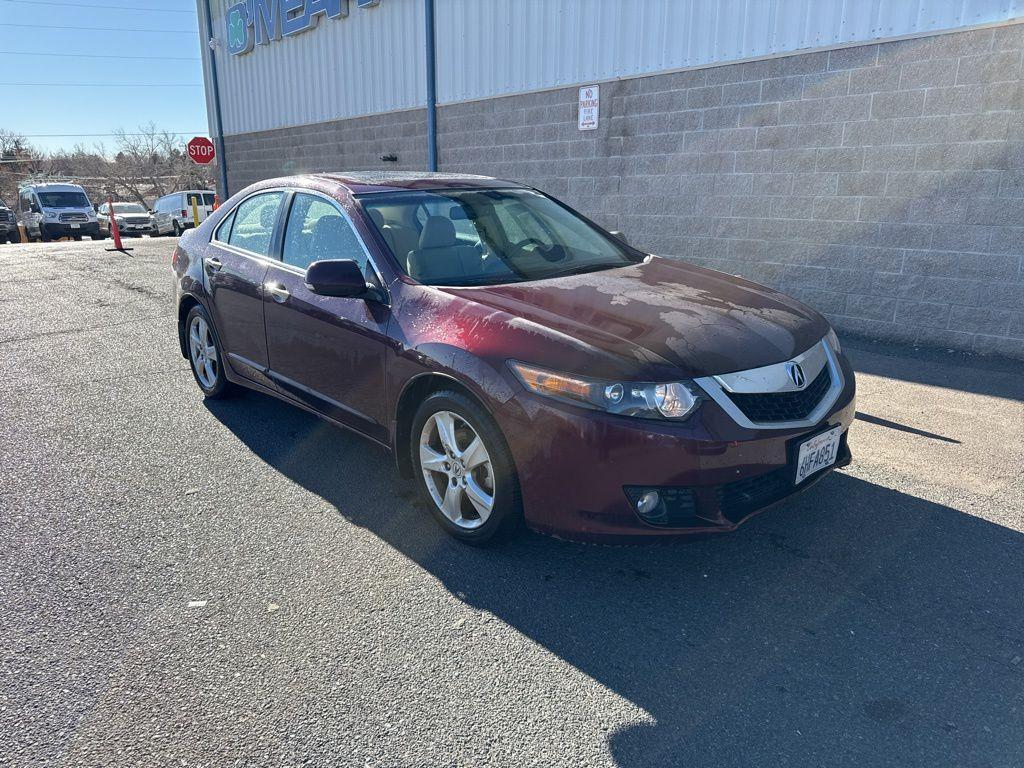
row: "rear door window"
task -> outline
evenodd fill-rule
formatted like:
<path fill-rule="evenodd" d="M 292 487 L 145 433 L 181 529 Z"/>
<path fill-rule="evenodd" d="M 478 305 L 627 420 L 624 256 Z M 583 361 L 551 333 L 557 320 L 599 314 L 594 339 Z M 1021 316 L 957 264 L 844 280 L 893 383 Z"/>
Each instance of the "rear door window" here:
<path fill-rule="evenodd" d="M 234 221 L 228 241 L 233 246 L 264 256 L 270 255 L 273 232 L 283 194 L 279 191 L 254 195 L 240 204 L 234 214 Z"/>
<path fill-rule="evenodd" d="M 285 263 L 304 270 L 315 261 L 337 259 L 354 259 L 365 272 L 366 255 L 354 230 L 336 205 L 321 197 L 300 192 L 296 193 L 289 213 L 282 254 L 282 259 Z"/>
<path fill-rule="evenodd" d="M 223 243 L 227 243 L 230 242 L 230 238 L 232 226 L 237 211 L 232 211 L 219 226 L 214 239 Z"/>
<path fill-rule="evenodd" d="M 203 203 L 205 206 L 212 207 L 214 204 L 214 195 L 211 193 L 204 193 L 202 197 L 203 197 Z"/>

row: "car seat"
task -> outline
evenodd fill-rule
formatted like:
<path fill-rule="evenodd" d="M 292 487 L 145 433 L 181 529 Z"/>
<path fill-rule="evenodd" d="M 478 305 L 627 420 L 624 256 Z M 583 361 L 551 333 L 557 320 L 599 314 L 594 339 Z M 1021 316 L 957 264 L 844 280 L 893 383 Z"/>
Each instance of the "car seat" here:
<path fill-rule="evenodd" d="M 441 216 L 432 216 L 427 219 L 419 240 L 419 248 L 410 252 L 408 256 L 408 274 L 418 280 L 431 282 L 478 274 L 480 267 L 480 252 L 476 246 L 462 244 L 457 240 L 455 228 L 451 220 Z"/>

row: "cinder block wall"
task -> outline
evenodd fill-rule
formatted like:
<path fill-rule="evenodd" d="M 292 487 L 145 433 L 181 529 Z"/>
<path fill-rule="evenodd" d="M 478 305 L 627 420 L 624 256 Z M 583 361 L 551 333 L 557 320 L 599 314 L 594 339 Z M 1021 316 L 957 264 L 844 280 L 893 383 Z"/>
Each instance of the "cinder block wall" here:
<path fill-rule="evenodd" d="M 368 169 L 423 170 L 427 163 L 426 138 L 426 109 L 416 109 L 337 121 L 224 137 L 230 189 L 233 193 L 254 182 L 274 177 L 318 171 Z M 398 162 L 382 162 L 379 157 L 384 154 L 395 154 Z"/>
<path fill-rule="evenodd" d="M 488 174 L 528 183 L 562 198 L 609 228 L 622 230 L 637 247 L 748 277 L 791 293 L 827 314 L 840 330 L 874 337 L 1024 358 L 1024 23 L 1003 27 L 846 48 L 601 84 L 600 127 L 588 133 L 576 130 L 577 87 L 442 106 L 439 111 L 440 170 Z M 230 139 L 227 150 L 232 176 L 246 181 L 279 174 L 288 159 L 293 170 L 380 168 L 379 153 L 396 150 L 402 168 L 425 166 L 423 110 Z M 236 148 L 248 158 L 234 161 Z"/>

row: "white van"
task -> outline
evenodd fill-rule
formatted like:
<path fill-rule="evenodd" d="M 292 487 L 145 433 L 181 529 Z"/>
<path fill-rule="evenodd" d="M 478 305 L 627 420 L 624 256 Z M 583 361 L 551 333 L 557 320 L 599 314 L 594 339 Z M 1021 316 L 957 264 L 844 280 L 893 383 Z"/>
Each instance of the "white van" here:
<path fill-rule="evenodd" d="M 79 240 L 86 234 L 95 240 L 101 239 L 96 213 L 84 189 L 80 185 L 59 183 L 22 184 L 18 190 L 17 217 L 30 241 L 48 241 L 67 236 Z"/>
<path fill-rule="evenodd" d="M 157 199 L 153 206 L 153 236 L 172 234 L 177 237 L 185 230 L 194 226 L 192 205 L 195 200 L 200 224 L 213 211 L 215 194 L 212 190 L 188 190 L 169 194 Z"/>

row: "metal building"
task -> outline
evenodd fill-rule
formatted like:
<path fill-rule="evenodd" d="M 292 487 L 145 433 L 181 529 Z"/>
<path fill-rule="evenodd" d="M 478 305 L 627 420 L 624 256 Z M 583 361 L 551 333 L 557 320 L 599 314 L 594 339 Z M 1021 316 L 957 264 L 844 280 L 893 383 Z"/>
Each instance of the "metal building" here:
<path fill-rule="evenodd" d="M 222 186 L 231 192 L 262 178 L 318 169 L 427 169 L 483 173 L 526 182 L 562 198 L 645 249 L 747 276 L 795 294 L 827 313 L 838 328 L 879 337 L 1024 357 L 1024 60 L 1024 7 L 1019 0 L 198 0 L 211 129 L 222 159 Z"/>

